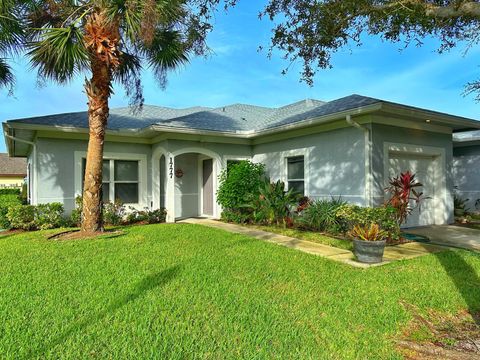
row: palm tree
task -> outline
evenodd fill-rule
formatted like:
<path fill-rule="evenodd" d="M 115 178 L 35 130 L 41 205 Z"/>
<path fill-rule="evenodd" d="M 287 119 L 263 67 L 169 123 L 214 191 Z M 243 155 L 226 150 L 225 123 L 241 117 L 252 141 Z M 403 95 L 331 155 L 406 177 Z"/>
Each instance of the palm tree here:
<path fill-rule="evenodd" d="M 188 62 L 189 54 L 201 55 L 206 52 L 205 37 L 211 27 L 209 23 L 210 14 L 219 0 L 61 0 L 57 1 L 31 1 L 27 14 L 30 29 L 29 34 L 28 53 L 32 63 L 38 70 L 39 76 L 62 84 L 85 72 L 90 73 L 90 79 L 85 79 L 84 87 L 88 102 L 89 137 L 83 191 L 83 214 L 81 230 L 85 232 L 103 231 L 101 211 L 102 163 L 105 133 L 109 114 L 109 98 L 113 91 L 113 82 L 123 85 L 133 105 L 141 106 L 143 102 L 140 74 L 144 63 L 151 68 L 161 85 L 165 86 L 166 72 Z"/>
<path fill-rule="evenodd" d="M 7 57 L 16 53 L 21 46 L 22 45 L 23 33 L 19 15 L 22 8 L 20 2 L 12 0 L 0 0 L 0 88 L 8 87 L 12 88 L 15 80 L 12 70 L 7 61 Z"/>

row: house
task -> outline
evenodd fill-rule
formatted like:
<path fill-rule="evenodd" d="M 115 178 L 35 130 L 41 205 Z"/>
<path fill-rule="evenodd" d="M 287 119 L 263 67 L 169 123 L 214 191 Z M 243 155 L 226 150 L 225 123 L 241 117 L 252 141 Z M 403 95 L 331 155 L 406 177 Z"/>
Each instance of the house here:
<path fill-rule="evenodd" d="M 27 161 L 23 158 L 19 158 L 11 157 L 6 153 L 0 153 L 0 188 L 20 187 L 23 185 L 25 177 L 27 176 Z"/>
<path fill-rule="evenodd" d="M 474 211 L 480 211 L 480 132 L 471 131 L 462 133 L 454 134 L 453 153 L 454 159 L 453 163 L 454 179 L 454 183 L 458 196 L 463 199 L 467 200 L 466 205 L 467 210 Z"/>
<path fill-rule="evenodd" d="M 480 123 L 474 120 L 357 95 L 353 95 L 328 102 L 307 99 L 278 108 L 238 104 L 215 108 L 196 107 L 177 109 L 146 105 L 140 114 L 132 114 L 129 108 L 111 109 L 104 152 L 103 196 L 110 200 L 118 198 L 134 207 L 166 207 L 170 223 L 180 218 L 199 216 L 220 217 L 221 209 L 216 200 L 219 174 L 229 161 L 245 159 L 264 163 L 272 180 L 280 179 L 311 198 L 341 197 L 350 202 L 367 206 L 381 205 L 385 199 L 384 189 L 390 177 L 406 170 L 412 170 L 424 184 L 424 191 L 429 199 L 410 217 L 408 226 L 451 223 L 453 219 L 452 133 L 480 128 Z M 62 202 L 67 210 L 74 208 L 74 198 L 82 193 L 82 180 L 88 135 L 87 112 L 77 112 L 14 120 L 2 124 L 10 157 L 27 157 L 29 166 L 29 190 L 32 203 Z"/>

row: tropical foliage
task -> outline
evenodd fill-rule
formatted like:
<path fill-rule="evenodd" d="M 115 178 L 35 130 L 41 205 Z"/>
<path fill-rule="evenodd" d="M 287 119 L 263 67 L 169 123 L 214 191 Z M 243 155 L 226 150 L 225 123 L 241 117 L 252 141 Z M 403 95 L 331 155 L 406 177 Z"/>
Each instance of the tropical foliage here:
<path fill-rule="evenodd" d="M 387 232 L 389 240 L 394 241 L 398 240 L 400 237 L 400 227 L 397 221 L 397 210 L 391 206 L 367 207 L 363 207 L 352 204 L 345 204 L 337 209 L 336 214 L 337 221 L 345 227 L 346 229 L 351 231 L 355 225 L 359 225 L 363 227 L 368 226 L 372 223 L 378 224 L 381 228 Z"/>
<path fill-rule="evenodd" d="M 407 218 L 415 208 L 417 208 L 425 198 L 422 192 L 418 190 L 424 185 L 417 181 L 414 174 L 409 171 L 407 171 L 397 176 L 389 179 L 389 186 L 385 189 L 390 196 L 390 200 L 386 203 L 396 209 L 396 218 L 399 225 L 401 225 L 406 222 Z"/>
<path fill-rule="evenodd" d="M 323 199 L 310 202 L 309 206 L 302 212 L 298 220 L 299 224 L 303 227 L 312 230 L 331 233 L 333 234 L 345 232 L 345 224 L 342 218 L 337 215 L 338 209 L 346 205 L 346 202 L 340 198 Z"/>
<path fill-rule="evenodd" d="M 222 217 L 229 221 L 240 222 L 247 222 L 251 217 L 252 211 L 250 207 L 242 206 L 259 197 L 261 186 L 265 178 L 265 167 L 263 164 L 255 163 L 245 160 L 237 163 L 232 163 L 220 174 L 219 181 L 219 189 L 217 193 L 217 200 L 223 209 Z"/>
<path fill-rule="evenodd" d="M 372 223 L 368 226 L 360 225 L 355 225 L 349 234 L 353 238 L 365 241 L 380 241 L 385 240 L 388 234 L 383 229 L 382 231 L 380 227 L 377 223 Z"/>
<path fill-rule="evenodd" d="M 299 196 L 293 189 L 285 190 L 285 183 L 279 180 L 271 183 L 269 179 L 265 179 L 259 188 L 259 196 L 253 199 L 251 203 L 245 206 L 252 210 L 253 219 L 254 223 L 267 224 L 285 225 L 289 223 L 295 205 L 298 204 Z"/>

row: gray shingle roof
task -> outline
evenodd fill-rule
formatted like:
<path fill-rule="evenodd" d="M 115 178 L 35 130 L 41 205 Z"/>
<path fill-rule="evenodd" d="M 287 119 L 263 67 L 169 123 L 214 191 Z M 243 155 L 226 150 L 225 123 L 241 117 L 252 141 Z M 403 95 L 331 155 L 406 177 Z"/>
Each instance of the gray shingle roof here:
<path fill-rule="evenodd" d="M 381 101 L 357 95 L 352 95 L 347 97 L 329 102 L 324 102 L 310 99 L 304 100 L 278 108 L 272 108 L 243 104 L 235 104 L 217 108 L 195 107 L 178 109 L 149 105 L 145 105 L 140 113 L 134 114 L 129 107 L 111 109 L 107 128 L 111 130 L 130 129 L 142 129 L 154 124 L 176 128 L 206 130 L 230 132 L 268 129 L 287 124 L 293 123 L 315 117 L 334 113 Z M 17 123 L 68 127 L 83 128 L 88 128 L 87 112 L 74 112 L 6 121 L 10 123 Z"/>
<path fill-rule="evenodd" d="M 326 102 L 309 99 L 304 100 L 278 108 L 273 108 L 242 104 L 235 104 L 216 108 L 198 107 L 179 109 L 148 105 L 144 106 L 142 111 L 138 113 L 132 113 L 131 109 L 127 107 L 111 109 L 108 124 L 108 130 L 141 130 L 153 125 L 164 126 L 175 129 L 188 129 L 230 132 L 238 132 L 266 130 L 297 123 L 302 121 L 320 117 L 379 103 L 390 103 L 382 100 L 358 95 L 352 95 L 332 101 Z M 9 123 L 16 123 L 83 128 L 88 128 L 87 112 L 76 112 L 6 121 Z"/>
<path fill-rule="evenodd" d="M 22 158 L 15 158 L 11 157 L 6 153 L 0 153 L 0 175 L 11 175 L 26 176 L 27 170 L 27 166 L 26 159 Z"/>

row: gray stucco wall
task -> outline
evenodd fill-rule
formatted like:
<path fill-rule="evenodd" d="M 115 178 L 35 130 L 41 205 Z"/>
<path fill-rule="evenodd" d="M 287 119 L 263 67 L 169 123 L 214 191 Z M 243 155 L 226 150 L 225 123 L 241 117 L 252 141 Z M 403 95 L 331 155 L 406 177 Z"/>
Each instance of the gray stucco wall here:
<path fill-rule="evenodd" d="M 454 161 L 453 159 L 454 184 L 457 188 L 457 191 L 460 197 L 464 199 L 469 199 L 468 203 L 466 204 L 470 211 L 476 210 L 480 210 L 480 145 L 474 145 L 470 146 L 457 147 L 453 149 Z"/>
<path fill-rule="evenodd" d="M 296 155 L 298 150 L 304 151 L 307 155 L 305 157 L 305 165 L 308 175 L 306 179 L 306 195 L 316 199 L 342 196 L 344 200 L 361 205 L 365 205 L 365 135 L 361 130 L 351 127 L 299 137 L 254 146 L 253 150 L 254 156 L 254 161 L 265 163 L 267 171 L 272 180 L 286 180 L 286 172 L 285 157 Z"/>
<path fill-rule="evenodd" d="M 448 222 L 453 222 L 453 178 L 452 163 L 453 159 L 452 134 L 447 134 L 414 129 L 376 124 L 372 124 L 372 168 L 373 184 L 372 195 L 374 204 L 379 205 L 383 203 L 385 198 L 385 194 L 384 189 L 387 185 L 384 173 L 384 149 L 385 143 L 389 143 L 426 146 L 445 149 L 445 176 L 447 199 L 448 203 L 446 204 L 448 215 Z"/>
<path fill-rule="evenodd" d="M 74 176 L 75 172 L 75 151 L 87 151 L 87 142 L 80 140 L 71 140 L 44 138 L 38 138 L 36 143 L 38 164 L 37 167 L 37 203 L 59 202 L 63 203 L 66 211 L 70 212 L 74 207 L 75 190 L 74 186 L 75 182 Z M 151 179 L 151 145 L 105 142 L 104 152 L 123 154 L 141 154 L 147 156 L 147 179 Z M 144 206 L 148 206 L 151 200 L 151 181 L 147 181 L 147 202 Z"/>

